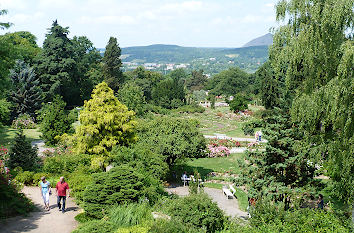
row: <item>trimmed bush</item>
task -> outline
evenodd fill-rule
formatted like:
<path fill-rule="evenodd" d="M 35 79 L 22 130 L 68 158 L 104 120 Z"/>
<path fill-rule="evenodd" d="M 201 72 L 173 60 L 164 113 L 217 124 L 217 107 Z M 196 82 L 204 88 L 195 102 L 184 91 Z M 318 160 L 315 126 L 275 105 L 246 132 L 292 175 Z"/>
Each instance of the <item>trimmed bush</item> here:
<path fill-rule="evenodd" d="M 36 147 L 32 147 L 31 143 L 27 140 L 25 135 L 24 135 L 22 130 L 20 130 L 17 134 L 14 140 L 14 142 L 11 148 L 10 147 L 9 158 L 9 168 L 22 167 L 24 171 L 25 170 L 30 170 L 34 169 L 36 165 L 38 160 L 37 153 L 37 149 Z"/>
<path fill-rule="evenodd" d="M 92 175 L 87 171 L 90 169 L 83 167 L 80 167 L 68 176 L 68 181 L 70 185 L 71 192 L 69 193 L 75 197 L 75 201 L 79 204 L 83 203 L 84 197 L 83 198 L 84 192 L 84 191 L 88 185 L 92 183 L 93 179 Z"/>
<path fill-rule="evenodd" d="M 63 155 L 59 155 L 45 158 L 43 168 L 44 171 L 48 173 L 56 173 L 69 172 L 69 173 L 73 172 L 80 166 L 84 166 L 89 167 L 91 164 L 92 155 L 78 154 L 80 155 L 74 154 L 65 154 Z"/>
<path fill-rule="evenodd" d="M 223 213 L 219 208 L 216 203 L 212 202 L 212 200 L 205 194 L 195 194 L 182 198 L 168 201 L 163 209 L 166 213 L 174 219 L 183 223 L 187 226 L 190 226 L 195 228 L 204 229 L 208 232 L 214 232 L 222 230 L 224 226 L 224 223 L 226 220 Z"/>
<path fill-rule="evenodd" d="M 179 233 L 177 232 L 184 233 L 202 233 L 206 232 L 206 230 L 194 228 L 189 225 L 187 225 L 180 221 L 174 220 L 157 220 L 151 227 L 149 231 L 151 233 Z"/>
<path fill-rule="evenodd" d="M 138 202 L 140 198 L 144 197 L 144 185 L 143 187 L 144 177 L 140 173 L 136 172 L 133 168 L 126 166 L 120 166 L 112 169 L 108 172 L 93 174 L 93 181 L 85 190 L 83 194 L 83 198 L 84 202 L 83 207 L 87 214 L 92 217 L 101 218 L 107 213 L 110 206 L 117 204 L 129 203 L 134 202 Z"/>
<path fill-rule="evenodd" d="M 25 185 L 32 185 L 33 183 L 34 172 L 26 171 L 19 173 L 15 178 L 18 182 L 23 183 Z"/>
<path fill-rule="evenodd" d="M 3 125 L 8 124 L 9 118 L 10 120 L 11 107 L 11 103 L 9 102 L 5 99 L 0 99 L 0 127 L 2 123 Z"/>

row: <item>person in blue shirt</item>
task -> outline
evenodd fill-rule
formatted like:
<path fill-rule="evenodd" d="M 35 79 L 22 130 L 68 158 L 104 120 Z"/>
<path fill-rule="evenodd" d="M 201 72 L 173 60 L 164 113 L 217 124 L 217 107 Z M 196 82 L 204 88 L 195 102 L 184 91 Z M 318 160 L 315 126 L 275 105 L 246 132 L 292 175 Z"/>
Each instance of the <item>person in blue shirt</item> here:
<path fill-rule="evenodd" d="M 43 177 L 41 179 L 40 185 L 40 189 L 43 200 L 44 201 L 45 209 L 49 211 L 50 210 L 49 203 L 49 196 L 51 193 L 51 189 L 50 182 L 45 179 L 47 178 Z"/>

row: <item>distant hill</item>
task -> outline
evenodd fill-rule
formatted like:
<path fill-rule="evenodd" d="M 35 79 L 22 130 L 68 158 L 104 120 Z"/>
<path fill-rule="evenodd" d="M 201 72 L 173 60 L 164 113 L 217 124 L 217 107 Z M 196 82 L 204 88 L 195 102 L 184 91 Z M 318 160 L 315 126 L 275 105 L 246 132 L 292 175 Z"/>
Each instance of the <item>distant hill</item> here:
<path fill-rule="evenodd" d="M 262 46 L 267 46 L 272 45 L 273 41 L 273 35 L 269 33 L 267 34 L 262 36 L 254 39 L 250 41 L 243 46 L 245 49 L 245 47 Z"/>
<path fill-rule="evenodd" d="M 268 46 L 260 46 L 240 48 L 228 48 L 186 47 L 176 45 L 154 44 L 156 45 L 127 47 L 122 48 L 122 61 L 124 62 L 126 70 L 133 69 L 140 65 L 155 67 L 150 69 L 166 72 L 168 64 L 174 64 L 174 68 L 182 67 L 188 70 L 203 69 L 205 73 L 212 75 L 233 66 L 237 66 L 248 72 L 255 72 L 268 58 Z M 105 49 L 99 49 L 103 55 Z"/>

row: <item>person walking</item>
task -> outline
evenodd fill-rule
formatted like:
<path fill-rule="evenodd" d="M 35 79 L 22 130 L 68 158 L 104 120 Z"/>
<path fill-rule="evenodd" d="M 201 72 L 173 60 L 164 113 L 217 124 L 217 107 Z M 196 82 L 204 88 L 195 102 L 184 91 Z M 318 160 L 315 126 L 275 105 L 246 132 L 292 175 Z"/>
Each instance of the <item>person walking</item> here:
<path fill-rule="evenodd" d="M 63 214 L 65 211 L 66 196 L 70 197 L 69 188 L 68 184 L 65 181 L 64 177 L 60 177 L 60 181 L 56 184 L 57 202 L 57 204 L 60 212 L 61 210 Z M 62 203 L 61 205 L 61 201 L 62 199 Z"/>
<path fill-rule="evenodd" d="M 40 187 L 40 191 L 44 202 L 45 208 L 45 209 L 49 211 L 50 210 L 49 203 L 49 196 L 51 193 L 51 189 L 50 182 L 46 180 L 46 177 L 42 176 L 44 177 L 41 177 Z"/>
<path fill-rule="evenodd" d="M 324 208 L 324 204 L 323 195 L 321 194 L 319 194 L 319 197 L 317 201 L 317 208 L 321 210 L 325 209 Z"/>

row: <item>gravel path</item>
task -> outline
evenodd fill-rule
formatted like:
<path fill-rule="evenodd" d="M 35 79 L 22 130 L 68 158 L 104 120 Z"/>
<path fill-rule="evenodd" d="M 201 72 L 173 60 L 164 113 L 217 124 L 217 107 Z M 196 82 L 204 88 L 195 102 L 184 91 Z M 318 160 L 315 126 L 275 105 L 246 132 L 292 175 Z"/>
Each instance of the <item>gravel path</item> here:
<path fill-rule="evenodd" d="M 220 189 L 209 188 L 205 187 L 204 192 L 210 196 L 214 202 L 216 202 L 220 209 L 222 209 L 226 214 L 227 215 L 233 217 L 237 217 L 245 219 L 247 219 L 247 212 L 245 212 L 239 209 L 239 207 L 238 202 L 236 198 L 231 199 L 227 199 Z M 187 196 L 189 192 L 188 191 L 188 186 L 179 186 L 177 187 L 172 187 L 166 188 L 167 192 L 171 194 L 175 194 L 179 196 Z"/>
<path fill-rule="evenodd" d="M 217 134 L 213 135 L 204 135 L 205 138 L 209 138 L 224 139 L 240 141 L 252 142 L 256 142 L 256 139 L 254 138 L 243 138 L 233 137 L 229 137 L 224 134 Z M 261 139 L 263 140 L 260 142 L 264 143 L 269 142 L 265 139 Z"/>
<path fill-rule="evenodd" d="M 50 199 L 50 204 L 51 210 L 47 211 L 43 209 L 43 202 L 41 197 L 40 192 L 38 187 L 24 187 L 23 192 L 27 197 L 31 199 L 39 210 L 35 212 L 30 213 L 29 216 L 18 216 L 13 218 L 7 219 L 3 224 L 1 221 L 0 229 L 0 233 L 16 233 L 20 232 L 41 233 L 69 233 L 74 230 L 77 226 L 77 221 L 73 218 L 78 214 L 79 209 L 73 202 L 71 198 L 68 198 L 66 202 L 66 208 L 67 212 L 63 213 L 58 210 L 56 203 L 56 196 L 51 194 Z"/>

